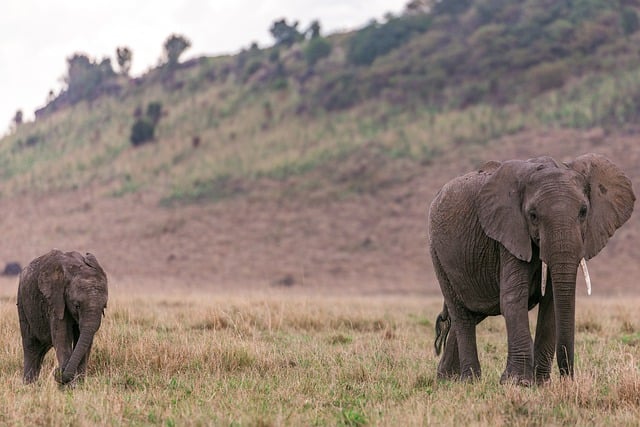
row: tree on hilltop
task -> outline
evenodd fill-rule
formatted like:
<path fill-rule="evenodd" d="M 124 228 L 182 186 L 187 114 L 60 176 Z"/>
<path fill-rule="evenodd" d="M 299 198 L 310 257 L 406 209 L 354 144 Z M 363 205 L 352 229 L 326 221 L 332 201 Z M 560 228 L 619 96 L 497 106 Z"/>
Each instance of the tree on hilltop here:
<path fill-rule="evenodd" d="M 73 104 L 82 100 L 86 100 L 94 98 L 97 94 L 101 85 L 115 75 L 109 58 L 105 58 L 99 63 L 91 59 L 87 55 L 80 53 L 76 53 L 67 59 L 68 69 L 68 74 L 64 77 L 64 81 L 67 85 L 67 92 L 70 102 Z"/>
<path fill-rule="evenodd" d="M 320 33 L 321 29 L 320 23 L 317 19 L 311 22 L 311 23 L 305 34 L 308 38 L 312 40 L 320 37 Z"/>
<path fill-rule="evenodd" d="M 132 62 L 132 52 L 129 48 L 125 46 L 126 47 L 118 47 L 116 50 L 117 62 L 119 66 L 121 74 L 128 77 L 131 68 Z"/>
<path fill-rule="evenodd" d="M 18 109 L 15 114 L 13 120 L 14 124 L 16 128 L 23 124 L 23 113 L 21 109 Z"/>
<path fill-rule="evenodd" d="M 275 40 L 275 46 L 282 46 L 289 47 L 293 45 L 294 43 L 303 39 L 303 34 L 301 34 L 297 28 L 300 22 L 296 21 L 293 24 L 289 25 L 284 18 L 274 22 L 269 30 Z"/>
<path fill-rule="evenodd" d="M 164 44 L 166 64 L 171 68 L 174 68 L 179 62 L 179 57 L 191 46 L 191 42 L 185 37 L 177 34 L 173 34 L 168 37 Z"/>
<path fill-rule="evenodd" d="M 23 113 L 21 109 L 18 109 L 11 120 L 10 131 L 16 131 L 23 123 Z"/>

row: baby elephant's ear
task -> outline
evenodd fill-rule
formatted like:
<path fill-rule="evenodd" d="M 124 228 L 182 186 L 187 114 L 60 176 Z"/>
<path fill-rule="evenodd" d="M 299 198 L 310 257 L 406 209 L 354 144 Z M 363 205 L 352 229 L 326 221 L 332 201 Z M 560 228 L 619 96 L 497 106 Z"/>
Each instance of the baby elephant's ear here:
<path fill-rule="evenodd" d="M 95 256 L 91 253 L 87 252 L 83 258 L 84 263 L 90 267 L 104 274 L 104 271 L 98 262 Z"/>
<path fill-rule="evenodd" d="M 38 287 L 40 291 L 44 296 L 50 308 L 53 312 L 56 318 L 61 320 L 64 318 L 65 308 L 64 294 L 66 281 L 65 273 L 62 266 L 57 263 L 53 265 L 46 265 L 44 271 L 40 272 L 38 279 Z"/>

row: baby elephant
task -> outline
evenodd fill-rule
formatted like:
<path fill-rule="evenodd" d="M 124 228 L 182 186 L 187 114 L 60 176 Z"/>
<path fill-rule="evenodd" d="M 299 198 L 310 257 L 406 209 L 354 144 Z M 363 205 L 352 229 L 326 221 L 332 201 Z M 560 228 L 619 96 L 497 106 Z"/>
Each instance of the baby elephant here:
<path fill-rule="evenodd" d="M 67 384 L 76 378 L 84 376 L 94 336 L 100 326 L 108 298 L 107 277 L 94 255 L 88 253 L 84 256 L 77 252 L 65 252 L 55 249 L 33 260 L 20 274 L 17 302 L 24 354 L 24 382 L 30 383 L 37 380 L 44 357 L 50 348 L 54 346 L 59 366 L 54 378 L 61 384 Z"/>

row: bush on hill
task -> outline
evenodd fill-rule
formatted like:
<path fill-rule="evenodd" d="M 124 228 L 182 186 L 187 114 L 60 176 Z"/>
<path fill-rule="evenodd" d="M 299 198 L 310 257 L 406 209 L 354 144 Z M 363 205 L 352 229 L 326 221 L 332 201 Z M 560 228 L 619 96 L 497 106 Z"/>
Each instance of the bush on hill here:
<path fill-rule="evenodd" d="M 155 129 L 162 115 L 162 103 L 155 101 L 148 103 L 145 116 L 141 116 L 140 108 L 137 109 L 135 114 L 136 120 L 131 128 L 130 141 L 135 147 L 154 140 L 155 133 Z"/>

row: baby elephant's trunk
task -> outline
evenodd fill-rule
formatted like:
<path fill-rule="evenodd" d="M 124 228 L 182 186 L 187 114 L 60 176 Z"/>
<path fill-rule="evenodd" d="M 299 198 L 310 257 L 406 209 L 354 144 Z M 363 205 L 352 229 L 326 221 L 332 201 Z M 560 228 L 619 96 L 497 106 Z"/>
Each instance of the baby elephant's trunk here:
<path fill-rule="evenodd" d="M 442 312 L 438 315 L 435 324 L 435 330 L 436 338 L 435 336 L 434 346 L 436 355 L 440 355 L 442 347 L 446 342 L 447 337 L 449 333 L 451 322 L 446 304 L 444 304 Z"/>
<path fill-rule="evenodd" d="M 63 384 L 67 384 L 75 379 L 79 365 L 83 359 L 83 358 L 88 357 L 93 340 L 94 332 L 93 332 L 87 328 L 81 331 L 80 336 L 71 356 L 65 366 L 61 367 L 62 371 L 60 381 Z"/>

